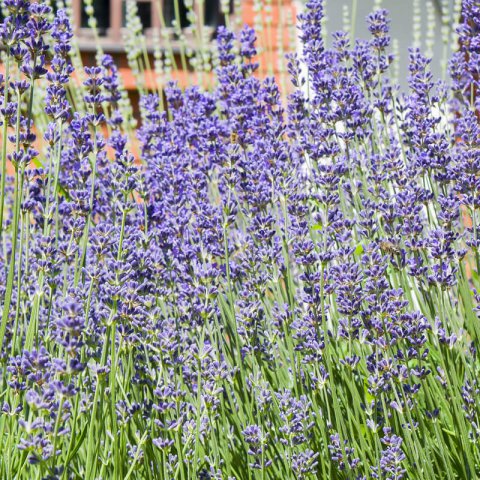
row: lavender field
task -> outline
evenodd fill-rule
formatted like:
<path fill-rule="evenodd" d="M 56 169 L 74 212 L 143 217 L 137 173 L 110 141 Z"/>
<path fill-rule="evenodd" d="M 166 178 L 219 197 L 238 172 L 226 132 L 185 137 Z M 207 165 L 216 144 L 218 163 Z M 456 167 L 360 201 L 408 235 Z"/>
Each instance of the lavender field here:
<path fill-rule="evenodd" d="M 393 61 L 388 11 L 376 8 L 365 20 L 371 37 L 354 40 L 349 32 L 332 33 L 326 43 L 323 32 L 323 0 L 310 0 L 298 17 L 300 51 L 288 56 L 289 85 L 283 90 L 274 78 L 257 76 L 256 32 L 248 26 L 237 32 L 220 26 L 216 39 L 215 88 L 208 90 L 169 83 L 164 92 L 141 92 L 138 124 L 125 117 L 125 100 L 117 66 L 109 55 L 99 56 L 97 66 L 77 66 L 71 22 L 67 10 L 52 11 L 43 1 L 2 0 L 6 16 L 0 27 L 3 73 L 0 80 L 1 147 L 0 214 L 0 480 L 191 480 L 324 480 L 480 479 L 480 361 L 477 350 L 480 337 L 480 1 L 463 0 L 456 51 L 450 58 L 445 82 L 429 73 L 431 60 L 417 47 L 409 50 L 408 89 L 401 89 L 391 77 Z"/>

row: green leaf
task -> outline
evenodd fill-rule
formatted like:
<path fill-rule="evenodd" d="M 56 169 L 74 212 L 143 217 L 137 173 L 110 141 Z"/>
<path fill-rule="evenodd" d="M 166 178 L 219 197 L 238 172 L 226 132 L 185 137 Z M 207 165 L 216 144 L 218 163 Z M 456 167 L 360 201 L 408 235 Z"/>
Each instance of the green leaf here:
<path fill-rule="evenodd" d="M 362 244 L 358 244 L 356 248 L 354 253 L 357 255 L 360 255 L 364 252 L 364 248 Z"/>

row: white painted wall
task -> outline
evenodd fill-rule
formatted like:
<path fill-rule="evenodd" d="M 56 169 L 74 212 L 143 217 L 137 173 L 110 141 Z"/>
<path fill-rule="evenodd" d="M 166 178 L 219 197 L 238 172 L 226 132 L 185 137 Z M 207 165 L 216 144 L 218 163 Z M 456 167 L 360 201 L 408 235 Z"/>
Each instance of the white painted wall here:
<path fill-rule="evenodd" d="M 455 21 L 461 0 L 325 0 L 325 5 L 327 18 L 326 27 L 328 35 L 336 31 L 343 29 L 345 13 L 351 18 L 353 9 L 356 8 L 355 37 L 367 39 L 369 35 L 365 20 L 366 16 L 378 5 L 390 11 L 391 27 L 391 34 L 398 48 L 398 55 L 399 61 L 397 66 L 399 82 L 402 87 L 406 86 L 408 71 L 408 48 L 415 44 L 432 57 L 432 68 L 435 78 L 441 78 L 444 72 L 445 59 L 447 61 L 456 42 L 454 33 Z M 302 0 L 298 0 L 297 4 L 301 9 Z"/>

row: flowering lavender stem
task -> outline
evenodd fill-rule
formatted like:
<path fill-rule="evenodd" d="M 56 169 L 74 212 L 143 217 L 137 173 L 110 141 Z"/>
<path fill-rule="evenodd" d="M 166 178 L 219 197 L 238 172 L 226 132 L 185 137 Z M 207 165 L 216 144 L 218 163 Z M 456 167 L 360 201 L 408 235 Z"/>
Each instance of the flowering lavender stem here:
<path fill-rule="evenodd" d="M 100 411 L 102 411 L 102 399 L 104 392 L 104 379 L 97 379 L 96 389 L 93 400 L 93 406 L 87 436 L 87 454 L 85 466 L 86 467 L 85 476 L 85 480 L 91 480 L 96 478 L 97 463 L 95 443 L 94 438 L 95 431 L 98 424 L 98 418 L 99 402 L 100 404 Z M 109 342 L 105 342 L 103 349 L 105 351 Z M 100 432 L 96 431 L 99 435 Z"/>
<path fill-rule="evenodd" d="M 0 350 L 3 346 L 4 338 L 7 326 L 14 281 L 15 265 L 16 250 L 18 238 L 18 228 L 19 224 L 20 206 L 22 197 L 23 183 L 24 163 L 23 161 L 20 174 L 18 165 L 15 166 L 15 181 L 14 196 L 15 200 L 13 216 L 12 237 L 12 246 L 9 266 L 7 280 L 7 286 L 4 299 L 1 323 L 0 328 Z M 16 152 L 19 153 L 20 112 L 20 107 L 18 107 L 17 112 L 16 130 L 17 134 L 16 141 Z M 20 106 L 20 94 L 18 94 L 18 103 Z"/>
<path fill-rule="evenodd" d="M 456 420 L 455 425 L 460 431 L 460 436 L 462 444 L 462 450 L 466 458 L 466 462 L 464 466 L 466 478 L 471 478 L 472 472 L 475 472 L 473 460 L 471 457 L 471 453 L 463 416 L 460 412 L 461 408 L 458 404 L 458 400 L 455 394 L 455 390 L 460 391 L 457 378 L 455 374 L 452 374 L 447 381 L 447 387 L 451 401 L 455 419 Z M 448 372 L 449 370 L 447 366 L 448 359 L 445 359 L 443 352 L 443 345 L 439 345 L 439 357 L 442 368 L 444 372 Z M 454 384 L 452 389 L 452 383 Z"/>
<path fill-rule="evenodd" d="M 8 123 L 7 119 L 4 117 L 3 121 L 2 138 L 2 168 L 1 173 L 0 196 L 0 238 L 1 240 L 3 229 L 3 224 L 5 201 L 6 170 L 7 160 L 7 145 Z M 3 108 L 6 110 L 8 104 L 10 75 L 10 47 L 7 45 L 5 71 L 5 88 Z"/>
<path fill-rule="evenodd" d="M 479 236 L 478 237 L 477 222 L 477 211 L 476 204 L 477 196 L 477 192 L 476 189 L 473 195 L 473 205 L 472 220 L 473 232 L 473 236 L 475 240 L 478 240 Z M 476 270 L 478 275 L 480 275 L 480 254 L 478 246 L 476 246 L 472 249 L 474 250 Z"/>
<path fill-rule="evenodd" d="M 93 120 L 93 147 L 90 158 L 91 168 L 91 186 L 89 200 L 89 210 L 85 225 L 81 242 L 82 246 L 79 261 L 76 262 L 74 281 L 75 286 L 77 286 L 80 279 L 81 269 L 85 264 L 87 249 L 88 245 L 90 225 L 92 224 L 93 207 L 95 195 L 95 184 L 97 172 L 98 141 L 97 136 L 97 121 L 96 117 L 97 113 L 97 109 L 95 101 L 95 97 L 99 94 L 99 88 L 96 81 L 92 89 L 92 96 L 93 98 L 91 116 Z"/>
<path fill-rule="evenodd" d="M 15 352 L 17 336 L 18 332 L 18 328 L 20 304 L 21 295 L 17 294 L 15 313 L 15 317 L 13 329 L 13 335 L 11 343 L 11 355 L 13 356 Z M 17 284 L 16 286 L 17 292 L 21 292 L 21 261 L 19 261 L 17 267 Z M 24 239 L 23 230 L 24 220 L 21 221 L 22 228 L 20 234 L 19 258 L 22 259 Z M 21 214 L 21 219 L 23 219 L 24 214 Z"/>
<path fill-rule="evenodd" d="M 117 299 L 114 299 L 113 308 L 107 325 L 108 325 L 107 329 L 110 329 L 110 340 L 111 344 L 110 348 L 111 364 L 109 378 L 111 409 L 111 427 L 113 433 L 116 428 L 115 408 L 116 404 L 117 368 L 116 335 L 116 323 L 115 316 L 117 312 Z M 117 256 L 117 261 L 121 261 L 122 255 L 125 227 L 128 211 L 125 207 L 122 214 L 120 235 Z M 120 464 L 118 458 L 117 437 L 114 435 L 113 442 L 113 454 L 115 459 L 114 468 L 116 473 Z M 126 195 L 124 200 L 126 203 Z"/>

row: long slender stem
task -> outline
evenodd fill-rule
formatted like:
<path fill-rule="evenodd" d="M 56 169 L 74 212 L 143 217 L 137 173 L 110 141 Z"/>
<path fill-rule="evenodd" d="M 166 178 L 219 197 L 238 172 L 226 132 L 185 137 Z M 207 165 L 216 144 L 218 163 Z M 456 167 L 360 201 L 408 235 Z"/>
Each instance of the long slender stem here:
<path fill-rule="evenodd" d="M 4 216 L 5 200 L 6 173 L 7 167 L 7 144 L 8 122 L 6 118 L 3 119 L 2 134 L 2 159 L 1 174 L 0 197 L 0 240 L 2 236 Z M 8 104 L 9 96 L 10 68 L 11 57 L 10 54 L 10 47 L 7 47 L 6 55 L 5 74 L 5 84 L 3 108 L 6 110 Z"/>

